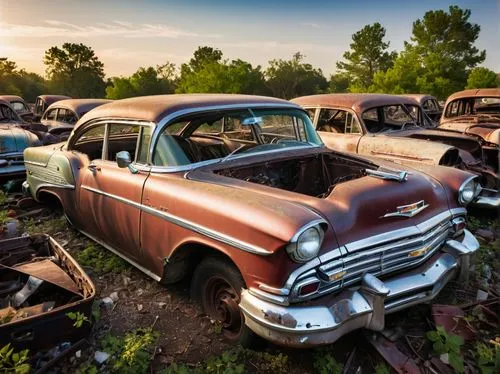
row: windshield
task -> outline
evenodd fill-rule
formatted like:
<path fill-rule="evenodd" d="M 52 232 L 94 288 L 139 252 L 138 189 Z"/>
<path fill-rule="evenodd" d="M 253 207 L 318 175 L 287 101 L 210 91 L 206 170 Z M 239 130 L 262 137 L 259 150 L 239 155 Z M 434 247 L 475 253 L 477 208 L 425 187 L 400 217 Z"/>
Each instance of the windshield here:
<path fill-rule="evenodd" d="M 153 164 L 157 166 L 174 166 L 187 165 L 204 161 L 220 159 L 224 161 L 233 157 L 237 154 L 247 154 L 272 150 L 284 150 L 295 147 L 303 147 L 320 146 L 322 143 L 306 113 L 297 109 L 246 109 L 208 112 L 183 117 L 168 125 L 158 137 L 153 154 Z"/>
<path fill-rule="evenodd" d="M 0 121 L 4 122 L 17 121 L 17 117 L 13 111 L 8 106 L 4 105 L 0 105 Z"/>
<path fill-rule="evenodd" d="M 455 100 L 449 103 L 446 108 L 445 113 L 445 118 L 452 118 L 466 116 L 473 116 L 483 114 L 489 115 L 500 116 L 500 97 L 475 97 L 473 98 L 467 98 Z"/>
<path fill-rule="evenodd" d="M 369 133 L 379 133 L 405 129 L 412 126 L 418 126 L 418 120 L 406 106 L 401 104 L 395 104 L 393 105 L 389 105 L 372 108 L 367 110 L 362 114 L 362 118 Z M 418 110 L 418 106 L 415 106 L 416 110 Z M 410 104 L 409 107 L 413 107 Z M 409 109 L 413 110 L 415 109 L 411 108 Z"/>

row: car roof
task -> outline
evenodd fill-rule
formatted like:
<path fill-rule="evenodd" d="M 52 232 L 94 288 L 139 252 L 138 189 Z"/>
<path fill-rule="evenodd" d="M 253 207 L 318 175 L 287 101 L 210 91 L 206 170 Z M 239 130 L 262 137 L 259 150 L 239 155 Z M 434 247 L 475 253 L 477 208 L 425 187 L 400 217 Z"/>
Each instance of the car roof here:
<path fill-rule="evenodd" d="M 93 120 L 101 118 L 114 118 L 131 119 L 158 123 L 167 115 L 177 113 L 180 115 L 185 111 L 200 108 L 213 109 L 217 107 L 235 106 L 236 107 L 258 105 L 267 105 L 272 106 L 285 105 L 290 107 L 301 108 L 285 100 L 275 98 L 260 96 L 233 94 L 172 94 L 170 95 L 160 95 L 139 97 L 117 100 L 99 107 L 84 115 L 77 125 Z"/>
<path fill-rule="evenodd" d="M 76 113 L 80 117 L 85 113 L 101 105 L 112 102 L 114 100 L 102 99 L 67 99 L 61 100 L 55 102 L 49 106 L 46 110 L 47 111 L 54 108 L 64 108 L 69 109 Z"/>
<path fill-rule="evenodd" d="M 71 99 L 71 97 L 62 95 L 41 95 L 37 97 L 40 98 L 46 103 L 50 105 L 51 104 L 56 101 L 67 99 Z"/>
<path fill-rule="evenodd" d="M 400 94 L 402 95 L 398 95 L 398 96 L 410 98 L 416 100 L 419 104 L 426 100 L 432 99 L 430 100 L 436 100 L 436 98 L 431 95 L 425 94 Z"/>
<path fill-rule="evenodd" d="M 296 98 L 291 101 L 302 106 L 334 107 L 341 107 L 350 108 L 357 112 L 362 112 L 368 109 L 380 106 L 395 104 L 401 104 L 416 105 L 414 100 L 403 96 L 383 94 L 347 93 L 343 94 L 325 94 L 305 96 Z"/>
<path fill-rule="evenodd" d="M 500 88 L 483 88 L 481 89 L 472 89 L 460 91 L 453 94 L 448 97 L 447 102 L 454 100 L 463 98 L 482 97 L 500 97 Z"/>
<path fill-rule="evenodd" d="M 24 99 L 22 97 L 14 95 L 0 95 L 0 99 L 5 101 L 12 102 L 19 101 L 24 102 Z"/>

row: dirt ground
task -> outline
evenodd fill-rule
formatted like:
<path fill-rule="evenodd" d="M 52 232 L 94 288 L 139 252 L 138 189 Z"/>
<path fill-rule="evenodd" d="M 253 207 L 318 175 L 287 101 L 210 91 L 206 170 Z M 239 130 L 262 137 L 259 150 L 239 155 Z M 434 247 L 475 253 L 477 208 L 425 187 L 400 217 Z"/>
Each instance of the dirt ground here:
<path fill-rule="evenodd" d="M 288 349 L 266 344 L 257 352 L 239 351 L 225 342 L 217 323 L 211 321 L 203 314 L 198 306 L 189 300 L 189 282 L 185 282 L 167 287 L 162 286 L 139 271 L 120 260 L 70 227 L 59 210 L 37 205 L 24 209 L 14 208 L 20 196 L 10 196 L 2 207 L 10 211 L 9 216 L 18 217 L 21 224 L 16 228 L 20 232 L 43 232 L 51 235 L 68 250 L 73 257 L 82 259 L 81 264 L 94 282 L 97 289 L 96 304 L 98 320 L 93 324 L 86 344 L 79 354 L 68 356 L 49 370 L 55 373 L 84 372 L 88 373 L 117 371 L 105 363 L 100 366 L 94 359 L 95 352 L 102 349 L 100 342 L 107 335 L 122 337 L 134 329 L 151 327 L 158 334 L 153 343 L 146 348 L 149 358 L 148 368 L 143 372 L 182 373 L 191 371 L 220 373 L 248 372 L 329 373 L 389 373 L 392 369 L 368 342 L 374 332 L 360 331 L 349 334 L 333 345 L 313 350 Z M 415 361 L 422 371 L 431 373 L 442 372 L 430 362 L 433 355 L 430 343 L 425 337 L 426 332 L 435 328 L 429 306 L 424 305 L 387 316 L 386 334 L 396 336 L 395 343 L 400 351 Z M 498 245 L 500 234 L 497 228 L 485 228 L 493 233 L 493 238 L 488 238 L 487 251 L 479 260 L 489 264 L 480 266 L 469 284 L 450 283 L 434 303 L 462 305 L 475 302 L 479 283 L 485 288 L 490 300 L 500 297 L 499 277 L 499 266 L 500 252 Z M 466 372 L 479 372 L 475 356 L 466 354 L 477 342 L 466 342 L 463 353 Z M 498 320 L 491 322 L 487 335 L 480 336 L 483 342 L 500 336 Z M 492 221 L 478 219 L 472 222 L 477 230 L 490 225 Z M 116 300 L 109 306 L 97 306 L 101 299 L 111 296 Z M 118 263 L 119 271 L 106 269 L 100 262 L 111 264 Z M 95 253 L 106 252 L 106 258 L 96 261 Z M 206 364 L 209 357 L 215 357 L 215 367 Z M 90 247 L 94 248 L 87 257 L 81 255 Z M 489 307 L 495 310 L 499 303 Z M 499 226 L 497 221 L 492 224 Z"/>

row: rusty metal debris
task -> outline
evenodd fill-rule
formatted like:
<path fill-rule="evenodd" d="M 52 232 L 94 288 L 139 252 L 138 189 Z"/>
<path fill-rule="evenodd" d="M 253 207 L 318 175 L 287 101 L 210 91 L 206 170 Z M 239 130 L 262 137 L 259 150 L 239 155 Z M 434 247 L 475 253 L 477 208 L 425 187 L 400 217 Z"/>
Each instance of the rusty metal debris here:
<path fill-rule="evenodd" d="M 0 240 L 0 347 L 10 343 L 15 350 L 29 349 L 32 355 L 32 368 L 43 371 L 62 357 L 64 352 L 79 345 L 81 340 L 90 332 L 90 325 L 78 326 L 67 314 L 71 312 L 79 315 L 81 319 L 90 323 L 92 305 L 95 295 L 95 288 L 91 280 L 74 260 L 53 238 L 42 234 L 4 240 Z"/>

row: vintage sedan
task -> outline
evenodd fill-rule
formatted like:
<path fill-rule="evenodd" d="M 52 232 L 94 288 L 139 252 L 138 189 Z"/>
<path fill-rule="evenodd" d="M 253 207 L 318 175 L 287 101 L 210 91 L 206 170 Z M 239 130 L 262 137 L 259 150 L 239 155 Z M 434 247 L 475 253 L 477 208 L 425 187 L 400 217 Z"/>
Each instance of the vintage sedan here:
<path fill-rule="evenodd" d="M 71 97 L 62 95 L 41 95 L 36 98 L 36 99 L 33 112 L 34 116 L 34 120 L 40 120 L 40 119 L 47 108 L 52 104 L 60 100 L 71 99 Z"/>
<path fill-rule="evenodd" d="M 447 99 L 441 120 L 440 119 L 439 129 L 457 132 L 475 137 L 482 143 L 483 148 L 483 152 L 490 162 L 495 164 L 497 172 L 499 167 L 500 147 L 500 88 L 490 88 L 488 89 L 477 89 L 467 90 L 455 93 Z"/>
<path fill-rule="evenodd" d="M 406 97 L 412 99 L 420 106 L 421 106 L 424 111 L 431 120 L 436 123 L 439 122 L 442 113 L 442 109 L 437 100 L 434 96 L 423 94 L 405 94 L 400 96 Z"/>
<path fill-rule="evenodd" d="M 29 129 L 29 125 L 21 119 L 9 102 L 0 99 L 0 183 L 13 179 L 24 176 L 25 172 L 23 158 L 23 152 L 26 147 L 31 147 L 49 143 L 47 137 L 40 133 Z"/>
<path fill-rule="evenodd" d="M 89 111 L 99 106 L 110 102 L 112 100 L 100 99 L 66 99 L 57 101 L 49 106 L 43 115 L 40 122 L 47 127 L 47 131 L 51 134 L 58 137 L 62 140 L 67 139 L 77 121 L 85 114 Z"/>
<path fill-rule="evenodd" d="M 402 163 L 412 164 L 416 162 L 432 165 L 441 165 L 468 170 L 481 176 L 481 185 L 486 188 L 475 204 L 483 207 L 496 208 L 500 205 L 500 198 L 497 191 L 500 183 L 497 166 L 484 155 L 481 142 L 475 137 L 450 131 L 439 131 L 419 105 L 412 99 L 400 96 L 379 94 L 326 94 L 301 97 L 291 100 L 306 109 L 313 120 L 314 124 L 324 143 L 332 149 L 379 157 Z"/>
<path fill-rule="evenodd" d="M 11 106 L 21 118 L 25 121 L 30 122 L 33 118 L 33 114 L 25 101 L 22 97 L 14 95 L 1 95 L 0 100 L 9 102 Z"/>
<path fill-rule="evenodd" d="M 455 276 L 467 277 L 471 256 L 478 248 L 478 242 L 465 226 L 466 206 L 481 190 L 475 175 L 456 169 L 424 166 L 422 172 L 379 159 L 344 154 L 324 147 L 306 112 L 295 104 L 280 99 L 241 95 L 165 95 L 124 99 L 100 106 L 81 118 L 66 143 L 25 150 L 25 163 L 28 171 L 24 189 L 36 199 L 60 202 L 68 219 L 78 230 L 129 262 L 157 281 L 168 284 L 190 276 L 192 297 L 200 301 L 207 315 L 221 322 L 227 339 L 247 345 L 258 335 L 278 344 L 302 347 L 329 343 L 356 328 L 383 329 L 385 314 L 431 300 Z"/>

